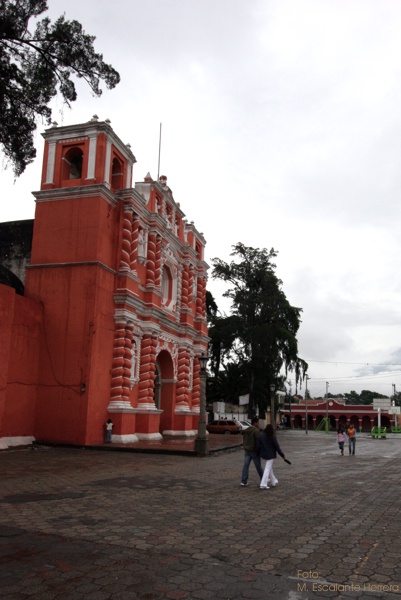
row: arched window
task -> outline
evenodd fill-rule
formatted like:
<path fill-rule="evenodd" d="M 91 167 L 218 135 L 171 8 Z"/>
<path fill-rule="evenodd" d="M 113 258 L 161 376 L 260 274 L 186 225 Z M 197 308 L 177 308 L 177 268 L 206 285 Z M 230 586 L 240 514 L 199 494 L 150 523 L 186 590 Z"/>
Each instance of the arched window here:
<path fill-rule="evenodd" d="M 80 147 L 73 147 L 68 150 L 65 154 L 63 158 L 64 163 L 63 170 L 63 180 L 69 180 L 80 179 L 82 176 L 83 152 Z"/>
<path fill-rule="evenodd" d="M 111 185 L 113 189 L 118 190 L 123 188 L 123 166 L 122 161 L 115 156 L 112 163 L 112 168 Z"/>

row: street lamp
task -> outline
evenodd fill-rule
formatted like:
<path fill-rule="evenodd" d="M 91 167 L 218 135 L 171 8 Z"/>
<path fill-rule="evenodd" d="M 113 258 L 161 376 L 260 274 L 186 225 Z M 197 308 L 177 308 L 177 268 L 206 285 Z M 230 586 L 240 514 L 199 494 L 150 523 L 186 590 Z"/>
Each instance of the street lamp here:
<path fill-rule="evenodd" d="M 198 425 L 198 434 L 195 443 L 195 451 L 197 455 L 203 457 L 209 455 L 209 450 L 206 426 L 206 382 L 207 374 L 206 369 L 208 360 L 208 356 L 203 353 L 198 358 L 200 365 L 200 409 Z"/>
<path fill-rule="evenodd" d="M 275 423 L 275 408 L 274 404 L 275 400 L 275 385 L 271 383 L 270 388 L 271 395 L 270 402 L 270 421 L 272 426 L 274 427 Z"/>
<path fill-rule="evenodd" d="M 307 387 L 308 385 L 308 381 L 310 378 L 307 374 L 305 377 L 306 380 L 305 385 L 305 433 L 308 434 L 308 391 Z"/>

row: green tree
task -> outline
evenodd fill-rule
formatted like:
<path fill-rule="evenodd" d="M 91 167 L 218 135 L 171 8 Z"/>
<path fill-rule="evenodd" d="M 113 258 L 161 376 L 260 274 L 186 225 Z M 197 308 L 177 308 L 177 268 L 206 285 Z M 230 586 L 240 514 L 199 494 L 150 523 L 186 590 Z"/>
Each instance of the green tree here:
<path fill-rule="evenodd" d="M 369 405 L 373 404 L 373 399 L 378 398 L 388 398 L 388 396 L 379 393 L 374 391 L 366 390 L 362 390 L 359 395 L 356 391 L 352 391 L 349 393 L 345 393 L 346 403 L 349 404 L 354 404 Z"/>
<path fill-rule="evenodd" d="M 238 404 L 239 396 L 247 393 L 247 385 L 246 374 L 241 364 L 230 362 L 221 367 L 219 371 L 211 376 L 208 381 L 208 402 L 222 401 L 233 404 Z"/>
<path fill-rule="evenodd" d="M 121 78 L 113 67 L 105 63 L 102 55 L 95 52 L 94 45 L 95 37 L 86 34 L 78 21 L 67 21 L 63 15 L 53 23 L 47 17 L 36 22 L 36 26 L 32 35 L 28 29 L 31 19 L 35 19 L 48 9 L 47 0 L 0 0 L 0 144 L 5 155 L 13 166 L 15 176 L 19 176 L 35 158 L 34 135 L 38 119 L 42 118 L 46 123 L 50 125 L 52 112 L 48 105 L 53 97 L 59 92 L 67 105 L 76 100 L 77 92 L 71 76 L 83 79 L 89 86 L 96 97 L 101 95 L 100 81 L 104 81 L 108 89 L 114 88 Z"/>
<path fill-rule="evenodd" d="M 237 260 L 227 263 L 218 258 L 213 259 L 212 277 L 227 282 L 231 287 L 223 294 L 231 300 L 231 316 L 223 318 L 227 325 L 227 318 L 233 341 L 230 351 L 231 358 L 240 364 L 246 375 L 248 391 L 250 395 L 249 416 L 254 412 L 254 407 L 258 405 L 260 413 L 264 412 L 270 400 L 269 384 L 281 385 L 284 379 L 279 375 L 282 369 L 294 371 L 297 381 L 303 377 L 307 369 L 307 363 L 298 357 L 298 347 L 296 335 L 299 328 L 301 309 L 291 306 L 281 288 L 282 282 L 275 274 L 276 265 L 272 262 L 277 255 L 274 249 L 255 249 L 238 242 L 233 248 L 232 254 Z"/>

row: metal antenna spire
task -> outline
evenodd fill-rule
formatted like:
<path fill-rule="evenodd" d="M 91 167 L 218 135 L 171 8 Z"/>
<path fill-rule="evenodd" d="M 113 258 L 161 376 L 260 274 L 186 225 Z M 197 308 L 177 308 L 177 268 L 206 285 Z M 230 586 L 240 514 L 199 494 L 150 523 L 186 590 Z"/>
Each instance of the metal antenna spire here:
<path fill-rule="evenodd" d="M 160 123 L 159 140 L 159 147 L 158 162 L 157 181 L 159 181 L 160 175 L 160 161 L 161 143 L 162 124 L 163 123 Z"/>

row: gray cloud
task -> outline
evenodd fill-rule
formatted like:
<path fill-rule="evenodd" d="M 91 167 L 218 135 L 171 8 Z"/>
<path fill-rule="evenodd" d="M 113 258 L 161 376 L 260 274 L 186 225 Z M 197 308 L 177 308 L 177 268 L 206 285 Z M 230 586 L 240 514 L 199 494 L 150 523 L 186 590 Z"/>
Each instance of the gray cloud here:
<path fill-rule="evenodd" d="M 149 170 L 156 178 L 159 124 L 163 122 L 161 167 L 178 202 L 207 238 L 207 260 L 215 256 L 228 260 L 232 245 L 239 241 L 257 247 L 275 247 L 279 252 L 276 270 L 291 303 L 304 309 L 299 337 L 301 356 L 314 361 L 310 363 L 312 393 L 319 393 L 330 378 L 330 391 L 368 388 L 373 383 L 377 391 L 389 389 L 389 376 L 379 377 L 381 367 L 363 367 L 397 362 L 401 322 L 398 308 L 401 288 L 398 264 L 401 248 L 398 226 L 401 207 L 401 119 L 399 108 L 401 101 L 401 4 L 390 0 L 287 0 L 218 0 L 187 1 L 183 0 L 119 0 L 90 0 L 69 6 L 60 0 L 50 1 L 50 17 L 63 13 L 82 22 L 87 32 L 97 36 L 97 47 L 122 74 L 122 82 L 115 91 L 105 91 L 100 100 L 94 100 L 84 86 L 79 84 L 79 98 L 70 111 L 55 101 L 55 119 L 64 125 L 80 122 L 97 113 L 101 119 L 110 118 L 117 135 L 131 144 L 138 161 L 133 178 L 140 181 Z M 2 172 L 1 221 L 33 217 L 34 207 L 31 191 L 39 188 L 42 142 L 38 132 L 38 160 L 14 186 L 10 172 Z M 209 286 L 221 303 L 221 289 L 211 280 Z"/>

